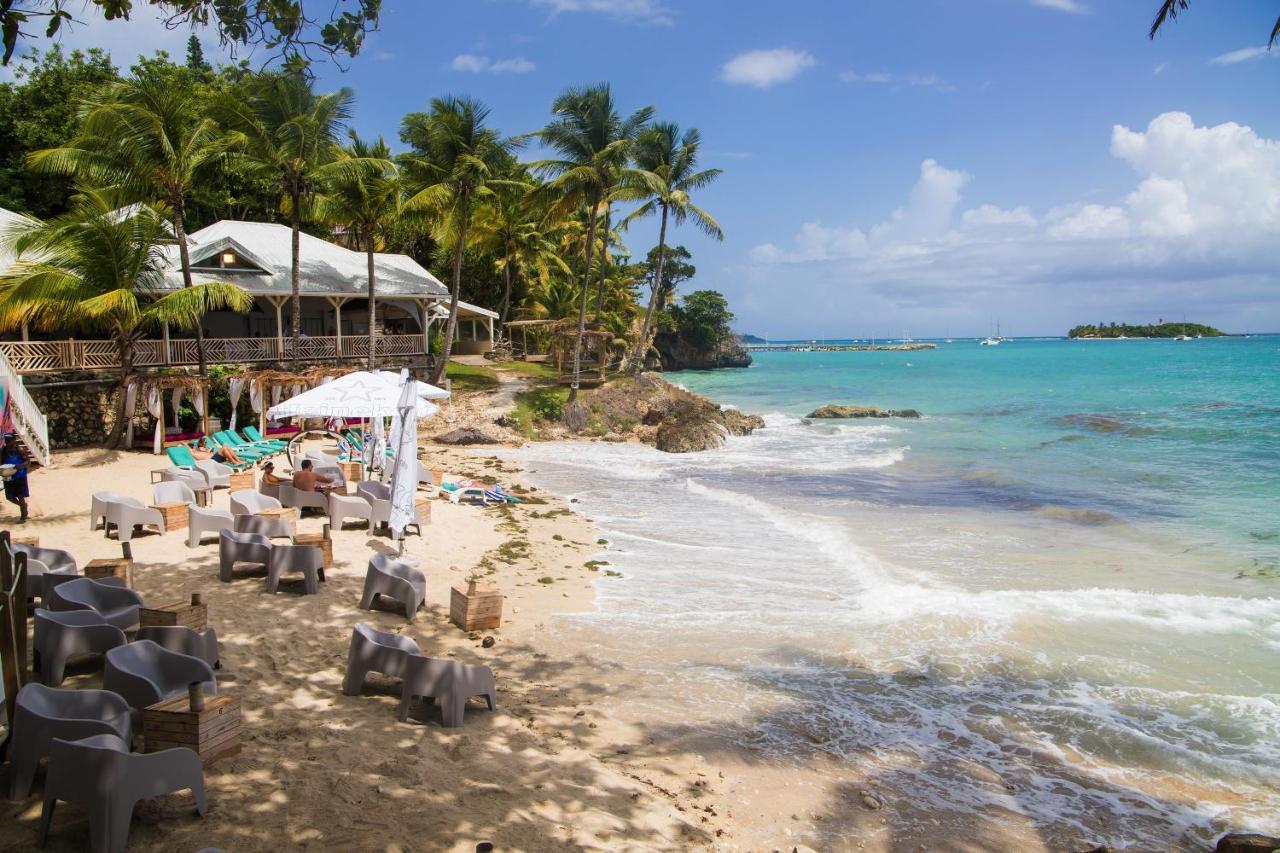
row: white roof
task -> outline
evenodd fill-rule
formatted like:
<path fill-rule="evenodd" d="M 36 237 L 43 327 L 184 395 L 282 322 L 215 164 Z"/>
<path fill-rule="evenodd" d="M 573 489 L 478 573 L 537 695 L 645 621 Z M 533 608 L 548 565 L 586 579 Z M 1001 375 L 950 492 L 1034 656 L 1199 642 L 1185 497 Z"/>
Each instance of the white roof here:
<path fill-rule="evenodd" d="M 222 220 L 189 235 L 192 268 L 207 267 L 202 271 L 192 271 L 195 282 L 224 281 L 237 284 L 253 295 L 288 295 L 291 291 L 291 229 L 286 225 L 232 220 Z M 301 292 L 306 295 L 347 295 L 358 297 L 367 291 L 367 255 L 305 233 L 300 235 Z M 385 297 L 441 298 L 448 295 L 448 289 L 427 270 L 406 254 L 375 253 L 375 268 L 378 294 Z M 231 250 L 252 267 L 242 269 L 218 269 L 218 254 Z M 168 275 L 170 287 L 181 287 L 177 245 L 166 250 L 174 268 Z"/>

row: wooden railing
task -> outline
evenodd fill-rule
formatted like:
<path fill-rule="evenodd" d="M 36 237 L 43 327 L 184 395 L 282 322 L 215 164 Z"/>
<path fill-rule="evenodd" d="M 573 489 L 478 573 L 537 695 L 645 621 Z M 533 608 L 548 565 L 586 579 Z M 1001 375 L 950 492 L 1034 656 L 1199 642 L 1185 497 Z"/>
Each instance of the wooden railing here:
<path fill-rule="evenodd" d="M 120 368 L 118 352 L 114 342 L 102 340 L 67 340 L 63 341 L 0 341 L 0 356 L 6 358 L 14 373 L 23 374 L 73 370 L 107 370 Z M 290 360 L 293 356 L 294 347 L 292 339 L 262 338 L 205 338 L 206 357 L 209 364 L 250 364 Z M 139 367 L 190 366 L 199 363 L 195 339 L 172 339 L 167 342 L 160 340 L 142 340 L 135 345 L 134 364 Z M 336 336 L 304 337 L 298 341 L 297 358 L 308 361 L 347 358 L 368 358 L 369 344 L 367 336 L 344 336 L 340 341 Z M 425 354 L 422 334 L 381 335 L 378 339 L 379 356 L 411 356 Z"/>
<path fill-rule="evenodd" d="M 28 392 L 23 383 L 18 371 L 6 357 L 7 353 L 0 349 L 0 380 L 10 398 L 10 414 L 15 431 L 21 443 L 25 445 L 32 456 L 39 464 L 48 466 L 50 460 L 50 449 L 47 419 Z"/>

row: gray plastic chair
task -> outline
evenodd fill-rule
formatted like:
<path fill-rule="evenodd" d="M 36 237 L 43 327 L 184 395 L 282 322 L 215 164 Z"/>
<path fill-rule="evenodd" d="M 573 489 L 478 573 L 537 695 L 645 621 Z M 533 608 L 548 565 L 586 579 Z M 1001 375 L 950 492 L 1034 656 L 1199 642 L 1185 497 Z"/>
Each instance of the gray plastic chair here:
<path fill-rule="evenodd" d="M 92 610 L 102 617 L 104 621 L 123 630 L 138 623 L 138 609 L 143 605 L 143 599 L 139 594 L 124 586 L 81 577 L 59 584 L 50 590 L 45 602 L 53 611 Z"/>
<path fill-rule="evenodd" d="M 332 494 L 328 497 L 329 505 L 329 515 L 331 527 L 335 530 L 341 530 L 344 519 L 353 518 L 369 522 L 369 529 L 373 531 L 373 508 L 363 497 Z"/>
<path fill-rule="evenodd" d="M 119 496 L 107 502 L 106 511 L 106 531 L 108 535 L 112 525 L 117 526 L 117 537 L 120 542 L 130 542 L 136 526 L 154 525 L 161 534 L 166 532 L 161 511 L 147 507 L 139 500 L 126 496 Z"/>
<path fill-rule="evenodd" d="M 74 740 L 100 734 L 114 734 L 129 743 L 132 736 L 131 714 L 128 705 L 118 694 L 103 690 L 64 690 L 33 683 L 25 686 L 17 693 L 11 754 L 9 799 L 19 801 L 29 796 L 35 775 L 41 760 L 48 756 L 53 739 Z"/>
<path fill-rule="evenodd" d="M 359 607 L 366 610 L 373 609 L 374 599 L 380 595 L 395 599 L 403 606 L 407 619 L 412 622 L 425 599 L 426 581 L 424 574 L 408 563 L 391 558 L 376 552 L 368 563 L 362 597 Z"/>
<path fill-rule="evenodd" d="M 223 582 L 231 582 L 234 578 L 234 567 L 237 562 L 246 562 L 258 565 L 266 569 L 273 546 L 268 538 L 260 534 L 222 530 L 219 535 L 219 579 Z"/>
<path fill-rule="evenodd" d="M 251 533 L 264 536 L 269 539 L 284 538 L 293 539 L 295 535 L 294 522 L 286 518 L 272 518 L 260 516 L 238 515 L 234 517 L 233 529 L 237 533 Z"/>
<path fill-rule="evenodd" d="M 279 486 L 280 494 L 280 501 L 284 506 L 297 508 L 300 516 L 303 510 L 307 508 L 315 508 L 327 514 L 328 510 L 328 503 L 327 496 L 321 492 L 310 492 L 298 490 L 288 483 L 283 483 Z"/>
<path fill-rule="evenodd" d="M 393 677 L 404 677 L 406 661 L 411 657 L 422 655 L 418 644 L 410 638 L 396 634 L 377 630 L 362 621 L 354 626 L 349 647 L 347 667 L 342 689 L 345 695 L 354 696 L 360 694 L 368 672 L 377 672 Z"/>
<path fill-rule="evenodd" d="M 445 727 L 462 727 L 467 700 L 472 696 L 484 696 L 491 711 L 496 709 L 496 689 L 492 672 L 489 667 L 481 665 L 465 665 L 457 661 L 418 656 L 406 658 L 399 717 L 402 722 L 407 721 L 414 696 L 434 697 L 441 707 L 442 721 Z"/>
<path fill-rule="evenodd" d="M 175 481 L 163 481 L 153 485 L 153 503 L 157 505 L 169 503 L 185 503 L 193 507 L 196 503 L 196 497 L 194 492 L 186 483 Z"/>
<path fill-rule="evenodd" d="M 216 488 L 229 488 L 231 476 L 234 471 L 231 467 L 212 459 L 197 460 L 196 468 L 205 476 L 209 486 Z"/>
<path fill-rule="evenodd" d="M 372 512 L 371 527 L 376 528 L 389 523 L 391 509 L 389 485 L 376 481 L 362 481 L 357 484 L 356 495 L 363 498 L 371 505 Z"/>
<path fill-rule="evenodd" d="M 229 511 L 217 509 L 191 506 L 188 513 L 188 527 L 187 548 L 194 548 L 198 547 L 204 534 L 220 532 L 234 527 L 235 517 Z"/>
<path fill-rule="evenodd" d="M 220 668 L 220 658 L 217 634 L 214 628 L 206 628 L 200 632 L 185 626 L 150 626 L 139 628 L 134 637 L 134 641 L 149 640 L 165 649 L 201 659 L 215 669 Z"/>
<path fill-rule="evenodd" d="M 200 658 L 167 649 L 150 640 L 139 640 L 107 651 L 103 679 L 103 688 L 120 694 L 133 709 L 140 711 L 150 705 L 187 692 L 190 683 L 200 682 L 203 691 L 214 695 L 217 691 L 216 678 L 210 665 Z"/>
<path fill-rule="evenodd" d="M 106 516 L 108 503 L 121 497 L 117 492 L 104 490 L 93 493 L 91 502 L 90 525 L 90 531 L 96 530 L 100 519 L 104 528 L 106 528 L 107 522 Z"/>
<path fill-rule="evenodd" d="M 51 744 L 49 766 L 37 843 L 42 848 L 46 843 L 57 800 L 87 807 L 90 827 L 90 849 L 96 853 L 123 853 L 127 846 L 133 810 L 139 800 L 188 789 L 192 791 L 198 812 L 202 817 L 206 811 L 203 769 L 199 756 L 188 748 L 175 748 L 153 753 L 131 753 L 127 742 L 116 735 L 102 734 L 73 741 L 56 738 Z"/>
<path fill-rule="evenodd" d="M 345 490 L 347 483 L 345 476 L 340 467 L 335 464 L 333 459 L 328 459 L 324 460 L 314 459 L 314 471 L 317 475 L 329 477 L 332 483 L 340 490 Z"/>
<path fill-rule="evenodd" d="M 111 649 L 126 643 L 127 639 L 120 628 L 108 623 L 94 610 L 53 611 L 37 608 L 34 613 L 33 650 L 41 682 L 51 687 L 58 687 L 64 679 L 66 663 L 73 657 L 84 654 L 104 654 Z"/>
<path fill-rule="evenodd" d="M 45 594 L 45 584 L 44 580 L 46 575 L 58 575 L 74 577 L 80 575 L 74 557 L 68 552 L 60 549 L 44 548 L 10 541 L 8 545 L 10 560 L 16 553 L 25 553 L 27 557 L 28 595 L 43 599 Z"/>
<path fill-rule="evenodd" d="M 259 482 L 258 489 L 259 493 L 278 501 L 280 497 L 280 483 L 273 484 L 266 482 L 265 478 Z"/>
<path fill-rule="evenodd" d="M 229 497 L 230 503 L 230 510 L 233 515 L 253 515 L 263 510 L 272 509 L 279 509 L 283 507 L 280 501 L 262 494 L 252 489 L 242 489 L 231 492 Z"/>
<path fill-rule="evenodd" d="M 186 484 L 193 490 L 209 488 L 211 484 L 203 471 L 172 467 L 168 467 L 162 475 L 162 482 L 178 482 Z"/>
<path fill-rule="evenodd" d="M 318 594 L 318 583 L 324 579 L 323 553 L 318 547 L 307 545 L 280 545 L 272 545 L 268 561 L 267 588 L 269 593 L 276 594 L 282 575 L 302 573 L 304 577 L 305 594 Z"/>

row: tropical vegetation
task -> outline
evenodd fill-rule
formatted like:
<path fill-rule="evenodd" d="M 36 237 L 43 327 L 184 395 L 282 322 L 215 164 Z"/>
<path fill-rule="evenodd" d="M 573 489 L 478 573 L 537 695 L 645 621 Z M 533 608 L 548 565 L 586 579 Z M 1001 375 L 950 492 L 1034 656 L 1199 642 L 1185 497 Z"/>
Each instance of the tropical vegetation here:
<path fill-rule="evenodd" d="M 1111 323 L 1104 323 L 1079 325 L 1069 330 L 1068 336 L 1072 338 L 1172 338 L 1184 335 L 1192 337 L 1222 337 L 1225 333 L 1211 326 L 1194 323 L 1167 322 L 1156 324 L 1135 325 Z"/>

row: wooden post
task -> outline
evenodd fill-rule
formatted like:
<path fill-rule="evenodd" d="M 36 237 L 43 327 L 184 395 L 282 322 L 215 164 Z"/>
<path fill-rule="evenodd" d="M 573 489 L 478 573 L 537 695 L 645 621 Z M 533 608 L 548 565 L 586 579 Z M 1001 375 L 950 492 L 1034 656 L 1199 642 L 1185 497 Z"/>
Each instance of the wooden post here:
<path fill-rule="evenodd" d="M 204 435 L 209 435 L 209 398 L 207 385 L 201 385 L 198 392 L 203 398 L 202 412 L 203 410 L 202 423 L 202 431 Z"/>
<path fill-rule="evenodd" d="M 171 364 L 170 331 L 169 325 L 166 321 L 162 327 L 162 337 L 164 353 L 163 356 L 163 364 L 167 366 Z"/>

